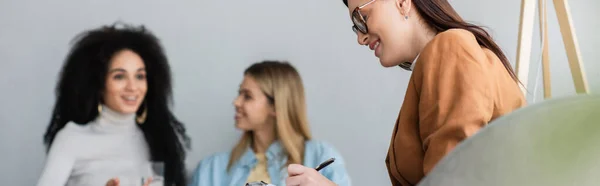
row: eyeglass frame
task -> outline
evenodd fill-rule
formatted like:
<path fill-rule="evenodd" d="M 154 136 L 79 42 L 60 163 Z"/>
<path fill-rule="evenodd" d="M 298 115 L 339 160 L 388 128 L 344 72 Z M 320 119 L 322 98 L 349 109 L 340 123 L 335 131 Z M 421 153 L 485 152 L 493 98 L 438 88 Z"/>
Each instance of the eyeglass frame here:
<path fill-rule="evenodd" d="M 363 34 L 368 34 L 368 27 L 366 22 L 365 17 L 360 11 L 360 10 L 369 5 L 373 3 L 378 0 L 372 0 L 370 1 L 365 3 L 359 6 L 354 9 L 351 15 L 351 19 L 353 23 L 352 29 L 357 35 L 359 31 Z M 409 62 L 405 62 L 398 65 L 401 68 L 408 71 L 412 71 L 411 67 L 413 63 Z M 361 20 L 358 20 L 363 26 L 364 24 L 364 31 L 359 28 L 354 20 L 355 20 L 355 14 Z"/>
<path fill-rule="evenodd" d="M 353 23 L 352 30 L 356 33 L 360 32 L 364 34 L 367 34 L 368 32 L 368 28 L 366 22 L 365 17 L 360 11 L 360 10 L 378 0 L 372 0 L 370 1 L 365 3 L 361 5 L 356 7 L 353 11 L 351 15 L 351 19 Z M 356 21 L 360 21 L 360 24 L 364 25 L 364 30 L 362 30 L 358 27 L 356 22 L 355 21 L 355 14 L 357 17 L 361 19 Z"/>

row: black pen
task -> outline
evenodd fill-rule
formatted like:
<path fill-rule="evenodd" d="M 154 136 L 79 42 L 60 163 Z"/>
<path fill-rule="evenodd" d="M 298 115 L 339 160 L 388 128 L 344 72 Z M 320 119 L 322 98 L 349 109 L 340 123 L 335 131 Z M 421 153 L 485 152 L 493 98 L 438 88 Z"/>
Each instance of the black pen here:
<path fill-rule="evenodd" d="M 335 158 L 331 158 L 329 159 L 324 162 L 320 164 L 315 168 L 317 172 L 318 171 L 319 171 L 329 165 L 335 161 Z"/>

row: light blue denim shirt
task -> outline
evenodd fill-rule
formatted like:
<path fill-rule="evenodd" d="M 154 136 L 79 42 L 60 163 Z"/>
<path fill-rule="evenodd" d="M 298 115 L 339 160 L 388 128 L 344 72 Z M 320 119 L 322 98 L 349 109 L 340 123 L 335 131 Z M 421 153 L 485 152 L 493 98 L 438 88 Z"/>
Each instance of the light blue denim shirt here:
<path fill-rule="evenodd" d="M 238 161 L 233 164 L 230 171 L 227 173 L 227 167 L 230 156 L 230 152 L 226 152 L 214 154 L 200 161 L 195 171 L 189 186 L 244 186 L 252 168 L 256 165 L 257 159 L 252 149 L 248 148 Z M 303 165 L 309 167 L 315 167 L 330 158 L 335 158 L 335 162 L 324 168 L 319 172 L 323 175 L 340 186 L 350 186 L 351 182 L 348 174 L 346 170 L 343 158 L 333 146 L 324 142 L 310 140 L 305 142 L 305 149 Z M 270 178 L 274 185 L 279 186 L 285 186 L 285 180 L 287 177 L 287 166 L 284 165 L 287 161 L 287 157 L 283 155 L 283 147 L 279 142 L 275 142 L 268 148 L 266 153 L 268 170 Z"/>

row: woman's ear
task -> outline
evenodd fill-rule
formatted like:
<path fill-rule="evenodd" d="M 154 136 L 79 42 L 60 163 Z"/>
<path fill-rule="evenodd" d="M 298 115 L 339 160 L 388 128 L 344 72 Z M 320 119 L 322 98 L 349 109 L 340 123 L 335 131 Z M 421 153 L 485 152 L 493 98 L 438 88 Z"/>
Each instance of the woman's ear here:
<path fill-rule="evenodd" d="M 276 107 L 274 103 L 275 102 L 270 102 L 268 108 L 269 106 L 268 111 L 268 115 L 274 117 L 276 116 Z"/>
<path fill-rule="evenodd" d="M 395 0 L 396 4 L 396 6 L 402 15 L 403 16 L 407 19 L 410 12 L 411 6 L 412 1 L 410 0 Z"/>
<path fill-rule="evenodd" d="M 274 107 L 270 107 L 272 108 L 269 113 L 271 116 L 276 117 L 277 115 L 276 110 L 275 112 L 275 107 L 273 106 Z"/>

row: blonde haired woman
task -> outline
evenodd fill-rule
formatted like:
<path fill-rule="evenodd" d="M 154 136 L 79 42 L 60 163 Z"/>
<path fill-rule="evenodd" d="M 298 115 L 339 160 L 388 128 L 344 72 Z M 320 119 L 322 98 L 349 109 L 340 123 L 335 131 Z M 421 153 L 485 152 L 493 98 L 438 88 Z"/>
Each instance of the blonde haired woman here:
<path fill-rule="evenodd" d="M 299 74 L 294 67 L 286 62 L 264 61 L 252 65 L 244 71 L 244 78 L 239 89 L 239 93 L 234 102 L 236 112 L 235 117 L 236 128 L 245 131 L 237 145 L 230 151 L 213 155 L 201 161 L 197 167 L 190 186 L 221 186 L 232 185 L 239 186 L 251 182 L 262 181 L 278 185 L 285 185 L 287 171 L 286 167 L 290 164 L 302 164 L 309 167 L 315 167 L 330 158 L 336 158 L 335 162 L 320 171 L 322 175 L 341 186 L 350 185 L 350 181 L 342 157 L 332 146 L 326 143 L 312 140 L 308 124 L 303 85 Z"/>

